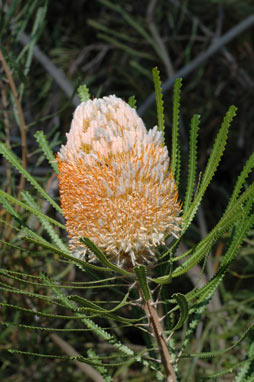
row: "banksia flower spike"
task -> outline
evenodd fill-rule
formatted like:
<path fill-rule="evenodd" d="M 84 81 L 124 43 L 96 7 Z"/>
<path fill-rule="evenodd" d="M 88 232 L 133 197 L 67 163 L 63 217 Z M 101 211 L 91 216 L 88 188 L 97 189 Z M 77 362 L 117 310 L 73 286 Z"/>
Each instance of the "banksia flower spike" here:
<path fill-rule="evenodd" d="M 99 99 L 89 100 L 80 104 L 75 110 L 70 131 L 67 135 L 67 144 L 62 146 L 57 156 L 59 171 L 60 201 L 66 221 L 66 227 L 70 239 L 69 245 L 74 255 L 82 259 L 87 254 L 93 261 L 93 256 L 84 244 L 80 243 L 80 237 L 88 237 L 108 256 L 109 260 L 120 266 L 129 269 L 136 265 L 148 263 L 154 258 L 155 247 L 165 242 L 165 238 L 169 235 L 177 236 L 180 229 L 181 220 L 179 216 L 181 208 L 176 187 L 173 176 L 169 168 L 169 160 L 167 148 L 163 144 L 163 137 L 156 125 L 152 130 L 147 131 L 142 120 L 138 116 L 135 110 L 121 99 L 113 95 Z"/>

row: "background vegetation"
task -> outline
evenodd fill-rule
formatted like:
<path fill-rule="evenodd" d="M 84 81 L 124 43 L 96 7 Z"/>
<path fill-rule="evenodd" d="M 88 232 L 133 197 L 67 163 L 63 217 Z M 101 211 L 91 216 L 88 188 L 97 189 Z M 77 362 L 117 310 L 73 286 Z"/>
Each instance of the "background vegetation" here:
<path fill-rule="evenodd" d="M 80 83 L 86 83 L 92 95 L 96 97 L 113 94 L 127 99 L 135 93 L 138 107 L 148 128 L 156 124 L 156 108 L 154 103 L 143 111 L 144 102 L 153 91 L 152 68 L 158 66 L 163 81 L 171 78 L 209 48 L 213 44 L 217 44 L 225 33 L 254 13 L 254 6 L 252 0 L 241 2 L 232 0 L 156 1 L 80 1 L 11 0 L 1 1 L 0 28 L 0 47 L 16 89 L 22 107 L 21 112 L 2 61 L 0 67 L 1 114 L 0 123 L 0 138 L 22 159 L 24 164 L 48 193 L 57 201 L 58 196 L 56 175 L 43 156 L 34 137 L 36 131 L 43 130 L 55 153 L 65 141 L 65 134 L 69 129 L 72 113 L 77 100 L 75 93 Z M 240 32 L 226 45 L 195 67 L 193 71 L 183 75 L 183 85 L 180 131 L 183 157 L 187 156 L 188 124 L 193 113 L 201 114 L 199 149 L 199 172 L 203 171 L 212 142 L 217 132 L 223 115 L 231 104 L 238 106 L 238 115 L 231 128 L 229 142 L 222 163 L 206 195 L 199 213 L 186 239 L 186 246 L 191 247 L 215 225 L 224 210 L 238 175 L 254 147 L 254 111 L 253 107 L 254 83 L 253 21 L 251 26 Z M 254 232 L 251 231 L 208 311 L 204 320 L 200 322 L 195 338 L 191 345 L 193 352 L 212 350 L 228 347 L 239 338 L 253 321 L 254 303 L 253 292 L 254 264 Z M 8 326 L 3 328 L 0 335 L 1 364 L 0 379 L 7 382 L 38 381 L 54 381 L 60 377 L 64 381 L 89 381 L 82 369 L 73 363 L 11 354 L 6 350 L 20 347 L 43 353 L 61 353 L 55 336 L 46 332 L 31 332 Z M 61 267 L 54 257 L 44 257 L 41 250 L 27 243 L 26 251 L 1 244 L 1 267 L 38 276 L 42 272 L 68 282 L 80 281 L 81 275 L 77 269 Z M 243 359 L 250 345 L 247 338 L 235 349 L 215 361 L 186 361 L 183 365 L 186 380 L 199 381 L 204 370 L 217 371 Z M 29 185 L 1 158 L 1 188 L 17 197 L 24 188 L 29 189 Z M 225 249 L 225 237 L 216 247 L 202 274 L 202 278 L 209 278 L 217 268 Z M 149 381 L 151 376 L 145 372 L 140 373 L 140 365 L 133 364 L 128 380 L 124 369 L 115 377 L 115 381 Z M 196 267 L 187 276 L 177 279 L 175 288 L 185 293 L 197 279 L 200 269 Z M 91 334 L 84 344 L 79 342 L 79 335 L 69 335 L 64 339 L 79 352 L 92 346 L 96 340 Z M 169 88 L 164 96 L 166 115 L 166 141 L 170 148 L 168 138 L 171 125 L 171 104 L 172 93 Z M 123 338 L 134 347 L 142 347 L 144 339 L 134 336 L 131 329 L 126 328 L 118 331 L 119 337 Z M 19 304 L 33 309 L 30 299 L 21 295 L 12 295 L 3 291 L 3 299 L 10 304 Z M 1 240 L 16 246 L 18 235 L 6 225 L 2 224 L 0 228 Z M 0 316 L 1 321 L 19 322 L 19 313 L 1 309 Z M 43 230 L 41 224 L 26 212 L 19 211 L 38 234 Z M 60 215 L 54 216 L 49 204 L 42 205 L 45 213 L 62 221 Z M 0 212 L 0 218 L 8 223 L 12 218 L 3 208 Z M 107 299 L 106 292 L 97 292 L 93 297 Z M 233 375 L 222 377 L 226 381 L 233 381 Z M 63 325 L 60 319 L 56 324 L 60 329 Z M 23 114 L 24 124 L 18 122 Z M 33 285 L 26 287 L 33 293 Z M 43 325 L 50 325 L 45 318 Z M 27 323 L 32 319 L 27 315 Z"/>

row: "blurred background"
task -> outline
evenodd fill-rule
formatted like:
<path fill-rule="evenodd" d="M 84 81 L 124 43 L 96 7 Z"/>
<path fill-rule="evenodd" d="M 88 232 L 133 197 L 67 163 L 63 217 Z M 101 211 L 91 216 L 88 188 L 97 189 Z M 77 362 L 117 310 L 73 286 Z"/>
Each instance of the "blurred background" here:
<path fill-rule="evenodd" d="M 183 77 L 180 136 L 183 162 L 182 174 L 184 179 L 188 152 L 188 139 L 190 119 L 194 113 L 201 114 L 199 142 L 199 172 L 203 171 L 214 139 L 228 107 L 233 104 L 238 108 L 237 116 L 232 125 L 226 150 L 217 174 L 208 190 L 202 206 L 203 220 L 195 223 L 188 237 L 187 245 L 193 245 L 201 236 L 202 228 L 209 231 L 216 223 L 223 212 L 243 165 L 254 150 L 254 49 L 254 0 L 220 0 L 146 0 L 113 0 L 74 0 L 25 0 L 1 0 L 0 5 L 0 49 L 8 68 L 6 73 L 2 59 L 0 63 L 0 137 L 23 161 L 26 167 L 47 191 L 58 200 L 56 176 L 38 148 L 34 135 L 36 131 L 43 130 L 54 152 L 58 151 L 70 127 L 73 112 L 77 101 L 76 90 L 80 84 L 87 84 L 92 97 L 101 97 L 112 93 L 126 100 L 134 94 L 137 101 L 137 109 L 149 129 L 157 123 L 155 103 L 147 101 L 153 90 L 152 68 L 157 66 L 161 74 L 161 79 L 165 86 L 164 100 L 166 128 L 166 142 L 169 148 L 172 112 L 172 78 Z M 220 292 L 224 303 L 223 313 L 237 316 L 236 334 L 243 331 L 251 320 L 254 310 L 252 294 L 254 274 L 254 232 L 242 248 L 236 262 L 232 266 L 232 272 L 226 279 Z M 37 381 L 53 381 L 61 374 L 63 363 L 56 361 L 45 362 L 20 356 L 18 372 L 11 355 L 5 357 L 0 370 L 1 380 L 10 382 Z M 3 246 L 1 250 L 1 266 L 29 272 L 31 266 L 39 272 L 44 270 L 45 265 L 31 256 L 23 255 Z M 2 189 L 17 196 L 21 187 L 19 174 L 1 157 L 0 162 L 0 180 Z M 5 351 L 11 342 L 33 341 L 43 348 L 48 339 L 39 334 L 28 338 L 7 327 L 0 336 L 0 350 Z M 24 126 L 20 127 L 17 121 L 18 113 L 7 73 L 9 69 L 23 110 Z M 83 375 L 69 362 L 61 381 L 83 381 Z M 8 228 L 0 226 L 1 240 L 11 242 L 15 238 Z M 217 262 L 223 251 L 223 243 L 216 249 Z M 0 213 L 2 219 L 10 219 L 3 208 Z M 190 282 L 187 278 L 183 283 L 183 290 L 187 290 Z M 52 272 L 52 263 L 46 265 L 47 271 Z M 179 189 L 180 195 L 184 196 L 184 190 Z"/>

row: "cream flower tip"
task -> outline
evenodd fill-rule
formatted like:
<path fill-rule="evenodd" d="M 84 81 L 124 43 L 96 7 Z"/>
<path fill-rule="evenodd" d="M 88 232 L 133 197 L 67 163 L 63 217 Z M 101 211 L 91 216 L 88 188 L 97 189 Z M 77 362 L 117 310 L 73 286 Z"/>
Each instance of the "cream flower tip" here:
<path fill-rule="evenodd" d="M 163 143 L 162 134 L 156 126 L 152 129 L 147 131 L 141 118 L 137 115 L 136 111 L 121 99 L 113 95 L 99 99 L 94 99 L 80 104 L 75 110 L 70 131 L 67 135 L 67 145 L 62 146 L 57 156 L 59 172 L 60 201 L 66 221 L 66 226 L 70 240 L 69 245 L 75 256 L 81 258 L 88 254 L 93 261 L 93 256 L 80 241 L 80 237 L 88 237 L 101 249 L 107 254 L 110 260 L 128 269 L 137 264 L 148 263 L 152 261 L 156 247 L 165 242 L 165 238 L 169 235 L 177 236 L 180 230 L 181 222 L 180 212 L 181 208 L 175 183 L 169 168 L 169 161 L 168 152 Z"/>

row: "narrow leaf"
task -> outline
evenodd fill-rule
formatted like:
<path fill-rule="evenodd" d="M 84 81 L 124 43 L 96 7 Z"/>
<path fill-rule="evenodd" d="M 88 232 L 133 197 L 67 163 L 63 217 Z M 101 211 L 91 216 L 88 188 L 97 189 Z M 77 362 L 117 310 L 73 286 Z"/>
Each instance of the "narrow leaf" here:
<path fill-rule="evenodd" d="M 173 98 L 173 105 L 172 126 L 172 140 L 171 161 L 171 170 L 175 178 L 177 173 L 177 169 L 180 165 L 180 158 L 178 158 L 179 154 L 180 154 L 179 147 L 179 124 L 180 102 L 180 97 L 182 82 L 182 78 L 177 78 L 174 85 Z"/>
<path fill-rule="evenodd" d="M 190 133 L 189 153 L 188 172 L 188 176 L 187 185 L 184 203 L 183 215 L 185 215 L 189 208 L 191 203 L 194 191 L 196 175 L 197 163 L 197 143 L 198 131 L 200 119 L 200 115 L 195 114 L 192 118 L 191 122 Z"/>
<path fill-rule="evenodd" d="M 134 95 L 133 95 L 129 97 L 128 102 L 129 106 L 130 106 L 135 109 L 136 109 L 136 99 Z"/>
<path fill-rule="evenodd" d="M 154 84 L 155 90 L 156 103 L 157 109 L 158 129 L 160 131 L 163 133 L 163 142 L 164 140 L 165 130 L 164 117 L 163 96 L 161 86 L 160 74 L 158 69 L 156 66 L 152 71 Z"/>
<path fill-rule="evenodd" d="M 83 102 L 87 102 L 90 98 L 90 92 L 88 88 L 84 83 L 82 86 L 81 84 L 77 90 L 78 94 L 78 95 L 82 103 Z"/>
<path fill-rule="evenodd" d="M 147 302 L 148 301 L 151 299 L 151 294 L 149 286 L 147 280 L 147 272 L 145 266 L 142 265 L 134 267 L 134 269 L 137 279 L 138 283 L 145 301 Z"/>
<path fill-rule="evenodd" d="M 65 230 L 65 226 L 60 223 L 54 219 L 49 217 L 41 212 L 29 206 L 24 203 L 13 197 L 7 193 L 1 190 L 0 191 L 0 196 L 4 197 L 5 198 L 12 203 L 20 206 L 34 214 L 35 216 L 39 216 L 46 219 L 50 222 Z"/>
<path fill-rule="evenodd" d="M 38 183 L 21 164 L 17 157 L 16 156 L 5 144 L 1 143 L 0 144 L 0 153 L 15 167 L 16 167 L 19 172 L 24 175 L 24 176 L 35 188 L 56 210 L 62 214 L 62 211 L 60 207 L 45 191 Z"/>
<path fill-rule="evenodd" d="M 80 238 L 81 243 L 82 242 L 92 251 L 102 264 L 114 271 L 123 275 L 127 276 L 132 274 L 118 267 L 111 263 L 99 248 L 88 238 L 84 237 L 85 238 Z"/>
<path fill-rule="evenodd" d="M 252 153 L 245 165 L 241 173 L 238 178 L 231 197 L 226 210 L 225 212 L 227 212 L 233 205 L 237 199 L 242 188 L 244 183 L 246 180 L 249 174 L 254 167 L 254 153 Z"/>
<path fill-rule="evenodd" d="M 250 334 L 254 335 L 254 327 L 253 325 L 248 328 L 238 341 L 231 346 L 225 349 L 220 350 L 212 352 L 206 352 L 189 354 L 185 354 L 180 357 L 183 358 L 188 357 L 195 358 L 202 358 L 200 359 L 210 358 L 222 355 L 227 352 L 228 352 L 236 347 Z"/>
<path fill-rule="evenodd" d="M 233 119 L 236 114 L 236 110 L 237 110 L 235 106 L 231 106 L 226 114 L 221 127 L 218 133 L 210 155 L 208 161 L 204 174 L 202 178 L 199 190 L 193 202 L 191 207 L 188 212 L 184 217 L 184 232 L 187 229 L 194 217 L 201 201 L 206 190 L 210 182 L 216 171 L 224 150 L 225 148 L 229 128 L 231 123 Z"/>
<path fill-rule="evenodd" d="M 41 216 L 38 216 L 38 218 L 46 232 L 48 233 L 54 243 L 60 248 L 65 251 L 67 251 L 67 248 L 59 236 L 56 232 L 54 228 L 49 221 Z M 24 191 L 21 194 L 26 204 L 35 209 L 38 211 L 40 211 L 38 204 L 37 204 L 29 193 L 30 192 Z"/>
<path fill-rule="evenodd" d="M 43 248 L 47 249 L 52 252 L 55 253 L 69 261 L 79 266 L 86 268 L 90 268 L 91 270 L 104 272 L 108 272 L 111 270 L 108 268 L 100 267 L 81 260 L 73 256 L 71 256 L 70 252 L 64 251 L 60 249 L 55 247 L 49 243 L 46 243 L 39 241 L 34 240 L 33 238 L 24 236 L 23 239 L 43 247 Z"/>
<path fill-rule="evenodd" d="M 55 172 L 58 173 L 58 168 L 54 154 L 51 148 L 43 131 L 38 131 L 33 135 L 40 146 L 46 158 L 52 167 Z"/>
<path fill-rule="evenodd" d="M 188 307 L 188 303 L 184 295 L 180 293 L 176 293 L 171 296 L 177 301 L 180 311 L 180 316 L 178 321 L 174 327 L 173 327 L 172 331 L 174 331 L 180 328 L 188 317 L 189 308 Z"/>

